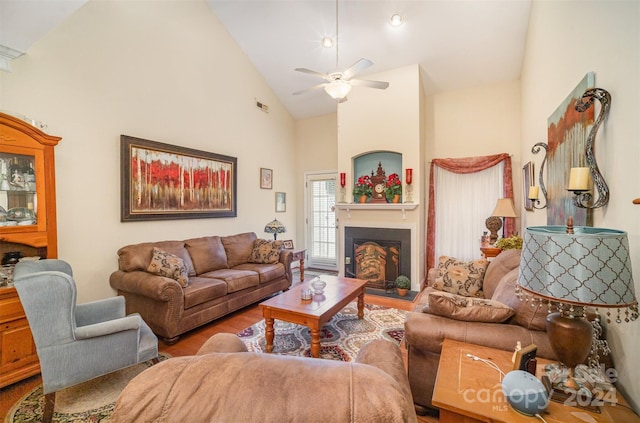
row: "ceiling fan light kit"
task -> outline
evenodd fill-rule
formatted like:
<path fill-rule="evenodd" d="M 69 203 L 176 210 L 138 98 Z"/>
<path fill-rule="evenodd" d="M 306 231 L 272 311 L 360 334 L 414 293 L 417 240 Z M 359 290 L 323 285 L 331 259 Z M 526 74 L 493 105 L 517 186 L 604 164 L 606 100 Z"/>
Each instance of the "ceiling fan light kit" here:
<path fill-rule="evenodd" d="M 385 89 L 389 86 L 389 82 L 352 79 L 359 73 L 373 65 L 373 62 L 367 59 L 361 58 L 349 68 L 342 72 L 324 73 L 304 68 L 296 68 L 295 71 L 309 74 L 323 78 L 326 82 L 319 84 L 310 87 L 293 93 L 293 95 L 298 95 L 321 88 L 336 101 L 341 103 L 347 100 L 347 96 L 351 90 L 353 85 L 361 86 L 378 89 Z M 338 26 L 339 22 L 338 15 L 338 0 L 336 0 L 336 35 L 335 39 L 336 55 L 336 68 L 338 68 L 339 46 L 339 33 Z M 322 40 L 322 46 L 329 48 L 334 44 L 330 37 L 324 37 Z M 402 18 L 399 14 L 395 14 L 400 20 L 400 25 L 402 22 Z M 331 41 L 331 45 L 327 44 Z"/>
<path fill-rule="evenodd" d="M 342 80 L 338 79 L 331 82 L 324 87 L 325 92 L 331 96 L 335 100 L 344 100 L 352 88 L 351 84 Z"/>

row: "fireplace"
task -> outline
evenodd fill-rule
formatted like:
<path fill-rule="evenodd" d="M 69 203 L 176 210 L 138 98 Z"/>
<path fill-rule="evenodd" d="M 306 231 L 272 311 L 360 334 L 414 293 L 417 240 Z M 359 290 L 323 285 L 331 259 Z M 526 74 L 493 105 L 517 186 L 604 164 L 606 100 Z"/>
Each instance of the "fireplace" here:
<path fill-rule="evenodd" d="M 367 280 L 367 287 L 381 289 L 385 289 L 401 274 L 411 277 L 411 233 L 410 229 L 361 227 L 345 227 L 345 276 Z"/>

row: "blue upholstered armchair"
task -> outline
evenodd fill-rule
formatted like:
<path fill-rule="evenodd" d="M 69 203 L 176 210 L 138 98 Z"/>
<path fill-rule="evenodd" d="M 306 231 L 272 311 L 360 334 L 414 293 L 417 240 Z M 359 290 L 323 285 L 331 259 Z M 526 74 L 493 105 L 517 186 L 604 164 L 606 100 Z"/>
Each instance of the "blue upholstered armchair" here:
<path fill-rule="evenodd" d="M 151 360 L 157 361 L 158 352 L 157 338 L 138 314 L 125 315 L 125 298 L 120 296 L 78 305 L 76 301 L 77 292 L 70 265 L 63 260 L 45 260 L 21 262 L 16 265 L 14 272 L 14 284 L 19 296 L 32 332 L 40 362 L 45 400 L 44 421 L 51 421 L 55 405 L 55 392 L 59 390 L 135 364 Z"/>

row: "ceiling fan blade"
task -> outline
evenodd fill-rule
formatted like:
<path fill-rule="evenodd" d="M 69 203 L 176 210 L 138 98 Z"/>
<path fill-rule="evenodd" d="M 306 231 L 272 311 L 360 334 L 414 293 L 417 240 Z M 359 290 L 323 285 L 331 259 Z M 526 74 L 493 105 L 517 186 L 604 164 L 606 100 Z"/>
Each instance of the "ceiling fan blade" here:
<path fill-rule="evenodd" d="M 328 83 L 322 83 L 307 88 L 302 90 L 297 91 L 291 94 L 296 95 L 298 95 L 306 93 L 312 91 L 322 88 L 330 84 Z"/>
<path fill-rule="evenodd" d="M 355 79 L 351 79 L 349 82 L 354 86 L 362 86 L 372 88 L 380 89 L 384 89 L 388 88 L 389 84 L 388 82 L 380 81 L 367 80 Z"/>
<path fill-rule="evenodd" d="M 373 65 L 373 62 L 367 59 L 361 58 L 349 68 L 342 73 L 342 79 L 349 80 L 357 74 L 361 72 L 367 68 Z"/>
<path fill-rule="evenodd" d="M 295 68 L 295 72 L 296 71 L 313 75 L 320 77 L 326 80 L 330 80 L 329 75 L 316 71 L 305 68 Z"/>

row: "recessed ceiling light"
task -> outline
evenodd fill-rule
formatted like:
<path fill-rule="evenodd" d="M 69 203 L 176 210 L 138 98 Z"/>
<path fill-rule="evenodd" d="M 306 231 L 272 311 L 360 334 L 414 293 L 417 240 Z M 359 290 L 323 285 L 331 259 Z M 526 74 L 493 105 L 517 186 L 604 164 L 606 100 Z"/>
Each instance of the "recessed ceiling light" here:
<path fill-rule="evenodd" d="M 390 24 L 395 27 L 399 27 L 403 22 L 403 18 L 401 15 L 396 13 L 397 14 L 393 14 L 390 19 Z"/>
<path fill-rule="evenodd" d="M 322 43 L 323 47 L 327 48 L 331 48 L 334 44 L 334 42 L 332 38 L 330 37 L 323 37 L 322 39 Z"/>

